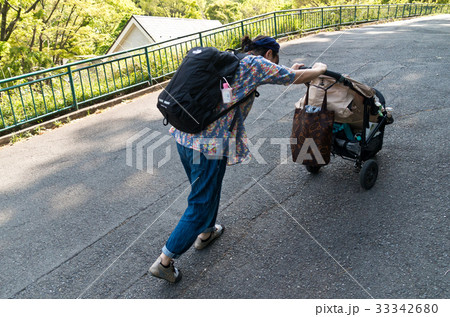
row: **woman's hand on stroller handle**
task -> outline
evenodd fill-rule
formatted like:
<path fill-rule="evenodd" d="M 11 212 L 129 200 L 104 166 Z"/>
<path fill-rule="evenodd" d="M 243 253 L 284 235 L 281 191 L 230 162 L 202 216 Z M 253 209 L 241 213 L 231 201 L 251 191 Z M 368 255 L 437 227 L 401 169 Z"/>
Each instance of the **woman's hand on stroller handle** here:
<path fill-rule="evenodd" d="M 291 69 L 296 70 L 297 70 L 301 69 L 305 67 L 305 64 L 298 63 L 294 63 L 291 67 Z"/>
<path fill-rule="evenodd" d="M 309 82 L 315 78 L 325 73 L 327 69 L 327 65 L 322 63 L 315 63 L 311 68 L 307 67 L 301 66 L 296 70 L 296 74 L 294 82 L 294 84 L 301 84 Z M 301 65 L 299 64 L 293 64 L 296 65 Z"/>
<path fill-rule="evenodd" d="M 312 67 L 312 69 L 315 69 L 321 72 L 321 74 L 324 74 L 327 70 L 327 65 L 322 63 L 315 63 Z"/>
<path fill-rule="evenodd" d="M 325 70 L 321 75 L 323 74 L 327 76 L 332 77 L 338 81 L 339 82 L 343 82 L 345 79 L 344 75 L 341 74 L 336 72 L 330 71 L 327 69 L 325 69 Z M 311 69 L 317 67 L 319 68 L 324 66 L 327 67 L 327 65 L 321 63 L 317 63 L 312 67 L 308 67 L 304 66 L 299 69 Z"/>

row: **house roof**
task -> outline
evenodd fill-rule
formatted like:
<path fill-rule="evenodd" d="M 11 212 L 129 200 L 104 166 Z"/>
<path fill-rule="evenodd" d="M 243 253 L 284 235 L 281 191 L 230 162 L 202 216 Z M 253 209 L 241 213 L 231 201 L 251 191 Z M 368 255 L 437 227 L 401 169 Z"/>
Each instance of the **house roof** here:
<path fill-rule="evenodd" d="M 192 19 L 160 17 L 156 16 L 146 16 L 134 15 L 132 16 L 145 31 L 155 42 L 159 42 L 168 40 L 190 34 L 222 26 L 219 20 Z"/>

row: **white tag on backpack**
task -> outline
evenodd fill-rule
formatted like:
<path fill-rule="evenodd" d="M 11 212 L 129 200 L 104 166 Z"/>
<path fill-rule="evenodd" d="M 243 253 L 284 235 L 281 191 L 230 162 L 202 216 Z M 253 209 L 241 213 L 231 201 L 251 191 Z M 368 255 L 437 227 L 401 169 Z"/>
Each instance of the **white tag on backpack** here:
<path fill-rule="evenodd" d="M 223 88 L 221 88 L 222 97 L 223 103 L 230 103 L 232 100 L 232 89 L 233 88 L 229 87 L 228 83 L 224 83 L 223 86 Z"/>

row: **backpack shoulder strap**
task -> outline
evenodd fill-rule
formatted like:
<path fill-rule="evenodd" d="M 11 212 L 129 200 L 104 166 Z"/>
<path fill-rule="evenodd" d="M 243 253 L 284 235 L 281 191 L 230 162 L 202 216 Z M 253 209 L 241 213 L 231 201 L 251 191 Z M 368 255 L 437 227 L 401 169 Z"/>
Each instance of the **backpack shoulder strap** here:
<path fill-rule="evenodd" d="M 256 89 L 254 89 L 242 99 L 237 102 L 221 112 L 215 116 L 212 122 L 216 121 L 217 120 L 223 116 L 243 103 L 249 100 L 252 96 L 259 97 L 260 94 L 259 93 Z M 237 118 L 236 113 L 235 115 L 229 129 L 229 131 L 232 131 L 236 122 Z"/>
<path fill-rule="evenodd" d="M 227 49 L 225 50 L 231 52 L 236 56 L 237 56 L 239 60 L 241 60 L 245 57 L 249 55 L 248 54 L 235 49 Z"/>
<path fill-rule="evenodd" d="M 217 120 L 225 115 L 243 103 L 249 100 L 252 96 L 259 97 L 259 93 L 255 88 L 242 99 L 238 101 L 234 104 L 229 107 L 216 115 L 211 122 L 213 122 Z M 238 50 L 232 49 L 227 49 L 227 51 L 231 51 L 240 60 L 241 60 L 249 54 L 239 52 Z M 235 115 L 228 131 L 232 131 L 236 122 L 237 118 L 236 113 Z"/>

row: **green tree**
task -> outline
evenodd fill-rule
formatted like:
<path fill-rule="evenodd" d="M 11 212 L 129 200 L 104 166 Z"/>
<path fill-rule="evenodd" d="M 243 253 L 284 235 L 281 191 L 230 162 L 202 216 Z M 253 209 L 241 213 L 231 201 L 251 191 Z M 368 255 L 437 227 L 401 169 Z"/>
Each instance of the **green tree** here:
<path fill-rule="evenodd" d="M 0 42 L 8 41 L 11 35 L 15 30 L 17 26 L 17 22 L 19 22 L 22 16 L 26 14 L 35 9 L 41 0 L 24 0 L 20 1 L 16 0 L 2 0 L 0 3 Z"/>
<path fill-rule="evenodd" d="M 229 23 L 233 21 L 238 20 L 242 18 L 241 8 L 239 3 L 233 1 L 227 0 L 218 1 L 211 4 L 207 6 L 206 11 L 206 16 L 210 19 L 214 20 L 218 20 L 223 23 Z"/>
<path fill-rule="evenodd" d="M 246 18 L 262 14 L 279 10 L 290 9 L 294 6 L 293 5 L 292 0 L 243 0 L 241 9 L 244 17 Z"/>
<path fill-rule="evenodd" d="M 202 15 L 199 6 L 195 0 L 138 0 L 137 2 L 140 8 L 148 15 L 169 17 L 188 18 L 198 19 L 202 18 Z"/>
<path fill-rule="evenodd" d="M 16 23 L 7 41 L 0 42 L 0 66 L 4 74 L 0 74 L 6 76 L 12 73 L 23 73 L 46 68 L 72 60 L 78 56 L 83 56 L 104 53 L 116 37 L 119 31 L 118 27 L 124 25 L 123 21 L 128 20 L 132 13 L 142 13 L 131 0 L 116 1 L 112 0 L 40 0 L 28 11 L 17 8 L 17 12 L 24 12 Z M 11 15 L 8 21 L 13 21 L 17 16 Z"/>

